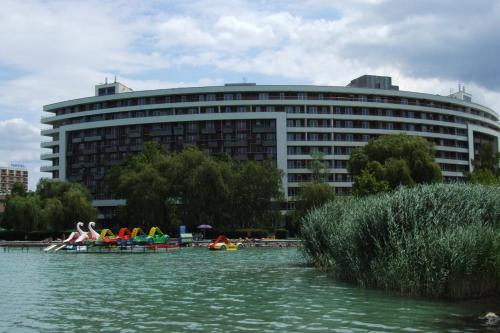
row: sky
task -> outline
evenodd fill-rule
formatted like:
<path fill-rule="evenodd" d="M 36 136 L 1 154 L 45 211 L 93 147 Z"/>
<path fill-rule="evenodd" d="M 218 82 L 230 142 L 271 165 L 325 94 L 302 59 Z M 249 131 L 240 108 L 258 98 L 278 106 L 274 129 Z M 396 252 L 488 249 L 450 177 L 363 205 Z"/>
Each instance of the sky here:
<path fill-rule="evenodd" d="M 48 126 L 40 124 L 43 105 L 64 100 L 94 95 L 94 85 L 114 78 L 135 90 L 157 89 L 184 86 L 203 86 L 245 81 L 260 84 L 311 84 L 344 86 L 354 78 L 364 74 L 392 76 L 394 84 L 405 90 L 447 95 L 461 83 L 473 96 L 473 100 L 500 112 L 500 1 L 492 0 L 463 1 L 459 0 L 287 0 L 227 0 L 102 1 L 0 0 L 0 164 L 21 163 L 28 167 L 30 174 L 29 188 L 34 190 L 40 177 L 49 175 L 38 171 L 41 165 L 48 165 L 49 161 L 40 161 L 40 154 L 47 151 L 40 148 L 40 142 L 51 140 L 40 135 L 40 130 Z"/>

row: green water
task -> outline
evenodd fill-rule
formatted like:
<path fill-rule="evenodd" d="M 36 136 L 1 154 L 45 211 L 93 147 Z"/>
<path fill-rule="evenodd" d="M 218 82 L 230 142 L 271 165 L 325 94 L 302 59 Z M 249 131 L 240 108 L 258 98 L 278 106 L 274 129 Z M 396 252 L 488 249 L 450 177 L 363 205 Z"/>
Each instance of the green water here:
<path fill-rule="evenodd" d="M 211 252 L 198 247 L 157 254 L 44 254 L 37 250 L 0 252 L 0 332 L 245 332 L 249 331 L 260 332 L 465 332 L 484 331 L 477 318 L 482 312 L 493 309 L 483 303 L 446 303 L 406 298 L 378 291 L 366 290 L 338 283 L 311 268 L 305 266 L 298 251 L 294 249 L 246 249 L 234 252 Z"/>

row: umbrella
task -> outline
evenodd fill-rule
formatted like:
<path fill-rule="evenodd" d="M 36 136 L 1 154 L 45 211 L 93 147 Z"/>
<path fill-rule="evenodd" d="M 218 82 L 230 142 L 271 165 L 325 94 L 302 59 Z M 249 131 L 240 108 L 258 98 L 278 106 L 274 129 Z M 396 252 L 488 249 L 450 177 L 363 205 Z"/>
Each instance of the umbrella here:
<path fill-rule="evenodd" d="M 209 225 L 207 224 L 204 224 L 200 225 L 196 228 L 201 229 L 202 229 L 203 234 L 203 238 L 205 238 L 205 235 L 206 229 L 211 229 L 213 228 Z"/>

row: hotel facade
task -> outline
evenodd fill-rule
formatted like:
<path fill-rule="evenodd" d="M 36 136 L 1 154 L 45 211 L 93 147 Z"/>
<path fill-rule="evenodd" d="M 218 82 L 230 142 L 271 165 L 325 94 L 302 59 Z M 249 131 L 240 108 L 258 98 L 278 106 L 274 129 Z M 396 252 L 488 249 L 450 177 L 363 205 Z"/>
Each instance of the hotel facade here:
<path fill-rule="evenodd" d="M 105 180 L 106 172 L 111 166 L 122 163 L 130 154 L 140 152 L 145 141 L 154 141 L 171 151 L 181 149 L 186 145 L 195 145 L 208 154 L 226 153 L 238 160 L 272 160 L 284 171 L 283 188 L 291 209 L 300 186 L 311 179 L 310 162 L 313 154 L 322 154 L 327 172 L 327 182 L 336 189 L 338 196 L 349 193 L 353 180 L 346 167 L 351 151 L 379 135 L 404 133 L 423 137 L 435 145 L 437 159 L 445 181 L 463 180 L 466 172 L 472 170 L 471 161 L 477 156 L 479 144 L 490 141 L 499 150 L 500 123 L 497 114 L 488 107 L 472 102 L 472 96 L 463 89 L 449 96 L 402 91 L 387 77 L 365 75 L 354 80 L 346 87 L 301 85 L 258 85 L 250 83 L 228 84 L 223 86 L 134 91 L 118 82 L 102 84 L 95 87 L 95 96 L 60 102 L 44 106 L 43 110 L 51 115 L 42 117 L 42 123 L 49 126 L 40 133 L 50 138 L 40 146 L 49 150 L 40 157 L 51 163 L 41 167 L 41 171 L 51 173 L 51 178 L 79 182 L 89 189 L 102 218 L 111 218 L 113 207 L 125 202 L 106 193 Z"/>

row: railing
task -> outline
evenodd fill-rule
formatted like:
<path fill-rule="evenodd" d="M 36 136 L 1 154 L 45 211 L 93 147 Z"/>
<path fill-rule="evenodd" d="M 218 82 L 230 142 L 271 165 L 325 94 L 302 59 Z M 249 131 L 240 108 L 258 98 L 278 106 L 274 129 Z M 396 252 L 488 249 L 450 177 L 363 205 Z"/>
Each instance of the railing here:
<path fill-rule="evenodd" d="M 215 98 L 210 99 L 200 99 L 196 97 L 177 100 L 164 100 L 159 103 L 127 103 L 123 105 L 102 106 L 98 109 L 108 109 L 120 107 L 129 107 L 149 105 L 176 104 L 182 103 L 219 102 L 250 101 L 272 101 L 287 100 L 302 101 L 307 104 L 311 101 L 343 101 L 350 102 L 373 103 L 382 103 L 427 107 L 469 113 L 473 115 L 481 116 L 480 112 L 472 110 L 468 112 L 467 107 L 453 107 L 444 102 L 425 101 L 420 102 L 414 101 L 407 101 L 399 99 L 384 97 L 370 97 L 362 98 L 354 96 L 324 96 L 321 98 L 318 96 L 288 96 L 272 95 L 271 94 L 264 98 L 260 98 L 257 96 L 241 96 L 241 98 L 236 98 L 228 99 L 221 96 L 215 96 Z M 70 114 L 74 113 L 99 110 L 97 109 L 93 109 L 91 110 L 83 110 L 75 112 L 65 113 L 63 114 Z M 486 118 L 492 120 L 490 117 L 483 115 Z M 42 120 L 46 118 L 45 116 L 42 116 Z M 439 96 L 443 98 L 448 96 Z M 450 101 L 449 104 L 454 103 Z"/>

